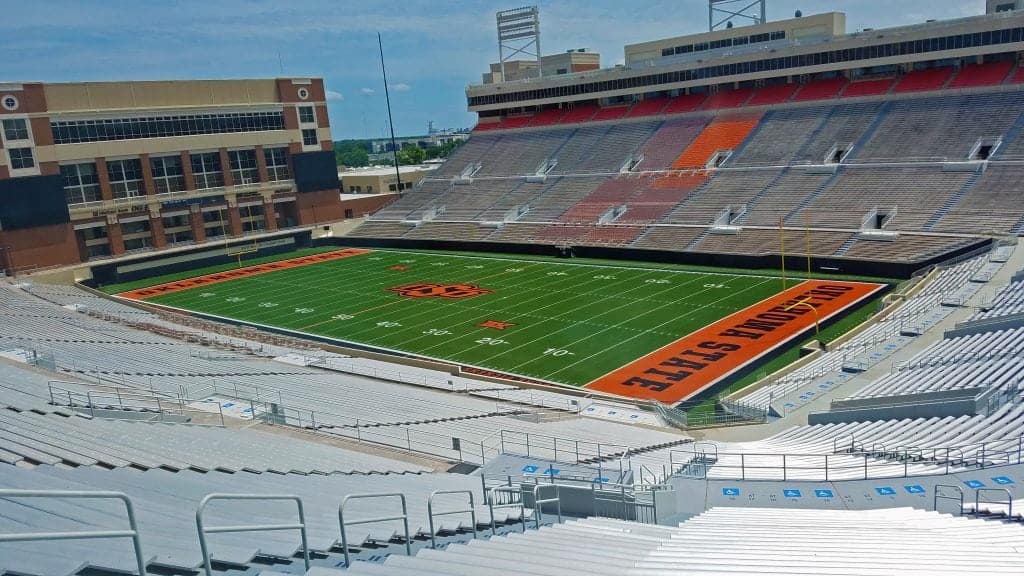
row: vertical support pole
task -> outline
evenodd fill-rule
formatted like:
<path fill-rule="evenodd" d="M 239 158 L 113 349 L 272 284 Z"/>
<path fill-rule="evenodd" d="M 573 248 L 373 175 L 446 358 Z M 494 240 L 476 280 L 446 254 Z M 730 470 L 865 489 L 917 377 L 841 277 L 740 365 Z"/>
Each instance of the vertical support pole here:
<path fill-rule="evenodd" d="M 785 253 L 784 224 L 783 217 L 779 217 L 779 224 L 780 246 L 781 264 L 782 286 L 784 292 L 787 288 L 786 271 Z"/>

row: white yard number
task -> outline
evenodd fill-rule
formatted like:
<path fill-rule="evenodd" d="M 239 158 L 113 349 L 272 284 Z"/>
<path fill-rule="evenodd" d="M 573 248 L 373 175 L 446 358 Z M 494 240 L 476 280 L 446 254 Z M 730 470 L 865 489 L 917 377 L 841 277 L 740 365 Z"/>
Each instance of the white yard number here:
<path fill-rule="evenodd" d="M 546 274 L 549 276 L 567 276 L 568 274 L 564 272 L 550 272 Z"/>
<path fill-rule="evenodd" d="M 260 302 L 258 306 L 262 308 L 270 308 L 278 306 L 278 304 L 273 302 Z"/>
<path fill-rule="evenodd" d="M 516 273 L 521 272 L 524 270 L 521 268 L 509 268 L 505 270 L 505 272 Z"/>
<path fill-rule="evenodd" d="M 649 279 L 645 281 L 645 282 L 649 284 L 667 284 L 671 283 L 668 280 L 664 279 Z"/>
<path fill-rule="evenodd" d="M 725 288 L 726 286 L 722 284 L 716 284 L 710 283 L 712 284 L 706 284 L 705 283 L 704 288 L 713 289 L 718 289 Z"/>
<path fill-rule="evenodd" d="M 400 323 L 391 321 L 383 321 L 376 324 L 378 327 L 389 328 L 399 327 L 402 326 Z"/>
<path fill-rule="evenodd" d="M 468 265 L 464 267 L 467 269 L 483 269 L 483 266 L 481 265 Z"/>
<path fill-rule="evenodd" d="M 236 303 L 241 302 L 245 300 L 245 298 L 241 297 L 230 297 L 225 300 L 228 302 Z"/>
<path fill-rule="evenodd" d="M 451 333 L 450 331 L 442 329 L 432 329 L 434 328 L 423 331 L 423 335 L 432 335 L 439 336 L 450 335 Z"/>
<path fill-rule="evenodd" d="M 217 294 L 210 292 L 205 292 L 200 294 L 200 297 L 205 298 L 207 298 L 215 296 Z"/>
<path fill-rule="evenodd" d="M 593 279 L 602 280 L 614 280 L 615 278 L 614 276 L 604 275 L 597 275 L 593 276 Z"/>
<path fill-rule="evenodd" d="M 499 339 L 487 337 L 476 340 L 476 343 L 484 345 L 496 346 L 499 345 L 506 344 L 506 341 Z"/>
<path fill-rule="evenodd" d="M 569 355 L 574 355 L 574 353 L 564 349 L 548 348 L 544 353 L 544 355 L 548 355 L 558 357 Z"/>
<path fill-rule="evenodd" d="M 444 267 L 442 266 L 447 266 L 448 264 L 444 262 L 436 262 L 432 264 L 433 266 Z"/>
<path fill-rule="evenodd" d="M 299 314 L 309 314 L 315 311 L 314 309 L 310 308 L 296 308 L 294 311 Z"/>
<path fill-rule="evenodd" d="M 403 264 L 415 263 L 417 261 L 408 259 L 406 260 L 400 260 L 399 262 Z"/>
<path fill-rule="evenodd" d="M 339 314 L 332 316 L 332 319 L 339 320 L 349 320 L 354 318 L 354 316 L 347 314 Z"/>

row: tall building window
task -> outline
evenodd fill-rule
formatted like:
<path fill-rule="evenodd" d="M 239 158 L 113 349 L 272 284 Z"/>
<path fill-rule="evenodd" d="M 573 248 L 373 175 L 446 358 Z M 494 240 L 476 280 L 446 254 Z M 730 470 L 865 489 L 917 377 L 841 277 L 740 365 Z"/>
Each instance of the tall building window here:
<path fill-rule="evenodd" d="M 242 185 L 260 182 L 255 150 L 249 149 L 247 150 L 236 150 L 228 152 L 229 162 L 234 184 Z"/>
<path fill-rule="evenodd" d="M 283 111 L 267 112 L 235 113 L 108 119 L 82 120 L 51 122 L 51 129 L 55 143 L 59 144 L 136 139 L 277 130 L 284 130 Z"/>
<path fill-rule="evenodd" d="M 10 167 L 15 170 L 22 169 L 32 169 L 35 165 L 32 148 L 12 148 L 8 150 L 10 158 Z"/>
<path fill-rule="evenodd" d="M 196 187 L 198 189 L 203 189 L 221 187 L 225 186 L 221 169 L 220 156 L 217 152 L 191 154 L 191 165 Z"/>
<path fill-rule="evenodd" d="M 145 193 L 141 166 L 141 160 L 137 159 L 114 160 L 107 162 L 107 171 L 112 193 L 115 198 L 124 198 L 140 196 Z"/>
<path fill-rule="evenodd" d="M 291 178 L 290 172 L 288 166 L 288 149 L 283 146 L 278 148 L 264 148 L 265 161 L 269 180 L 276 181 L 287 180 Z"/>
<path fill-rule="evenodd" d="M 8 141 L 15 141 L 28 140 L 29 138 L 27 124 L 24 119 L 6 119 L 2 121 L 5 139 Z"/>
<path fill-rule="evenodd" d="M 185 190 L 185 182 L 182 163 L 180 155 L 174 155 L 172 156 L 152 157 L 150 160 L 154 183 L 155 193 L 160 194 L 182 191 Z"/>
<path fill-rule="evenodd" d="M 302 132 L 303 146 L 314 146 L 318 144 L 318 138 L 316 129 L 303 129 Z"/>
<path fill-rule="evenodd" d="M 60 172 L 64 182 L 64 187 L 68 204 L 77 204 L 97 201 L 101 200 L 101 195 L 95 163 L 89 163 L 60 166 Z"/>
<path fill-rule="evenodd" d="M 300 123 L 305 124 L 316 124 L 315 111 L 313 106 L 302 106 L 298 108 L 299 112 L 299 119 Z"/>

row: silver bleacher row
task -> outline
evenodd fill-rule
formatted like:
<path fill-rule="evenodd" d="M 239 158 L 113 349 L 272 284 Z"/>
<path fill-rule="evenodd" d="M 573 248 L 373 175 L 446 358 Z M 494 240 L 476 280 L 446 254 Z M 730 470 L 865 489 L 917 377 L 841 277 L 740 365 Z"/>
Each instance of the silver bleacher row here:
<path fill-rule="evenodd" d="M 427 513 L 428 498 L 435 490 L 464 490 L 473 491 L 478 525 L 489 524 L 491 520 L 484 502 L 479 478 L 452 474 L 389 475 L 289 475 L 151 470 L 41 467 L 27 471 L 11 465 L 0 465 L 0 485 L 7 489 L 40 490 L 107 490 L 125 493 L 134 502 L 146 563 L 172 570 L 195 570 L 202 562 L 195 524 L 196 511 L 201 500 L 210 493 L 290 494 L 300 497 L 304 504 L 310 548 L 322 557 L 330 556 L 336 564 L 341 556 L 336 547 L 340 545 L 339 506 L 346 495 L 366 493 L 403 493 L 407 498 L 410 535 L 430 535 Z M 88 566 L 134 573 L 136 562 L 127 540 L 84 540 L 0 543 L 0 573 L 59 576 L 76 573 Z M 0 533 L 125 529 L 124 507 L 102 500 L 28 499 L 0 498 Z M 212 558 L 245 568 L 257 554 L 290 559 L 301 549 L 295 531 L 210 535 Z M 295 520 L 295 503 L 259 500 L 248 502 L 222 502 L 208 508 L 208 525 L 243 525 L 276 524 Z M 350 546 L 360 546 L 370 540 L 385 543 L 404 532 L 399 521 L 351 526 L 346 531 Z M 396 500 L 354 500 L 345 507 L 348 521 L 398 514 L 401 510 Z M 472 528 L 468 514 L 436 518 L 435 532 Z M 468 507 L 468 495 L 448 495 L 435 498 L 434 512 Z M 503 523 L 521 517 L 517 508 L 495 510 L 495 521 Z"/>
<path fill-rule="evenodd" d="M 25 465 L 29 462 L 48 465 L 95 466 L 105 468 L 122 468 L 241 472 L 289 474 L 293 473 L 306 474 L 424 472 L 429 470 L 421 466 L 254 430 L 183 424 L 168 424 L 94 418 L 56 413 L 43 414 L 0 410 L 0 462 Z"/>
<path fill-rule="evenodd" d="M 953 309 L 941 307 L 942 302 L 954 296 L 962 297 L 965 287 L 976 290 L 978 285 L 969 284 L 969 279 L 987 263 L 987 256 L 982 256 L 942 269 L 931 282 L 918 293 L 901 304 L 899 308 L 878 322 L 839 346 L 833 347 L 813 361 L 748 394 L 731 398 L 753 406 L 767 407 L 771 402 L 792 397 L 796 393 L 801 392 L 806 385 L 825 375 L 839 370 L 845 363 L 857 360 L 876 361 L 881 358 L 870 359 L 870 354 L 865 358 L 864 354 L 878 347 L 895 346 L 890 352 L 910 342 L 913 337 L 900 335 L 903 330 L 912 329 L 919 334 L 949 314 Z"/>
<path fill-rule="evenodd" d="M 420 386 L 412 386 L 242 355 L 221 360 L 198 357 L 182 342 L 108 322 L 62 308 L 15 289 L 0 289 L 0 313 L 21 312 L 10 316 L 6 342 L 28 348 L 34 343 L 27 337 L 46 338 L 45 352 L 52 353 L 58 368 L 66 372 L 64 379 L 93 380 L 197 400 L 248 402 L 257 414 L 271 411 L 274 403 L 284 421 L 308 427 L 313 423 L 326 433 L 420 451 L 448 458 L 465 456 L 452 446 L 452 438 L 457 438 L 481 460 L 499 453 L 501 431 L 560 438 L 564 441 L 618 446 L 617 452 L 686 441 L 685 435 L 565 414 L 568 419 L 546 422 L 516 416 L 532 409 L 519 403 L 529 399 L 529 392 L 504 401 Z M 70 326 L 80 326 L 84 337 L 65 342 Z M 124 341 L 147 341 L 153 345 L 128 345 Z M 88 332 L 96 342 L 81 341 Z M 110 338 L 97 339 L 95 334 L 107 334 Z"/>
<path fill-rule="evenodd" d="M 987 305 L 986 310 L 980 311 L 969 320 L 987 320 L 1024 313 L 1024 280 L 1020 280 L 1012 283 L 1002 290 L 996 297 L 991 304 Z"/>
<path fill-rule="evenodd" d="M 321 576 L 356 574 L 388 576 L 490 576 L 498 573 L 513 576 L 637 575 L 697 574 L 710 576 L 780 574 L 877 575 L 900 574 L 912 575 L 1019 574 L 1024 568 L 1024 528 L 905 508 L 864 511 L 830 510 L 789 510 L 750 508 L 714 508 L 675 527 L 649 526 L 616 520 L 593 518 L 465 544 L 453 544 L 443 551 L 423 549 L 414 557 L 391 555 L 382 564 L 357 562 L 347 571 L 322 571 Z"/>

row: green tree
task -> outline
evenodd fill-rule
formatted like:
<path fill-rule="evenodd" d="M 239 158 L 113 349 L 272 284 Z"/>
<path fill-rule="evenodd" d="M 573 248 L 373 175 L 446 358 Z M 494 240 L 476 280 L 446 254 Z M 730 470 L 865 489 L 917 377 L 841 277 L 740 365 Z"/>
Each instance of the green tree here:
<path fill-rule="evenodd" d="M 417 146 L 409 146 L 399 151 L 398 158 L 400 165 L 405 165 L 420 164 L 426 159 L 427 155 L 426 151 L 424 149 Z"/>
<path fill-rule="evenodd" d="M 365 141 L 356 140 L 334 142 L 334 148 L 337 164 L 349 167 L 362 167 L 369 165 L 369 143 Z"/>

